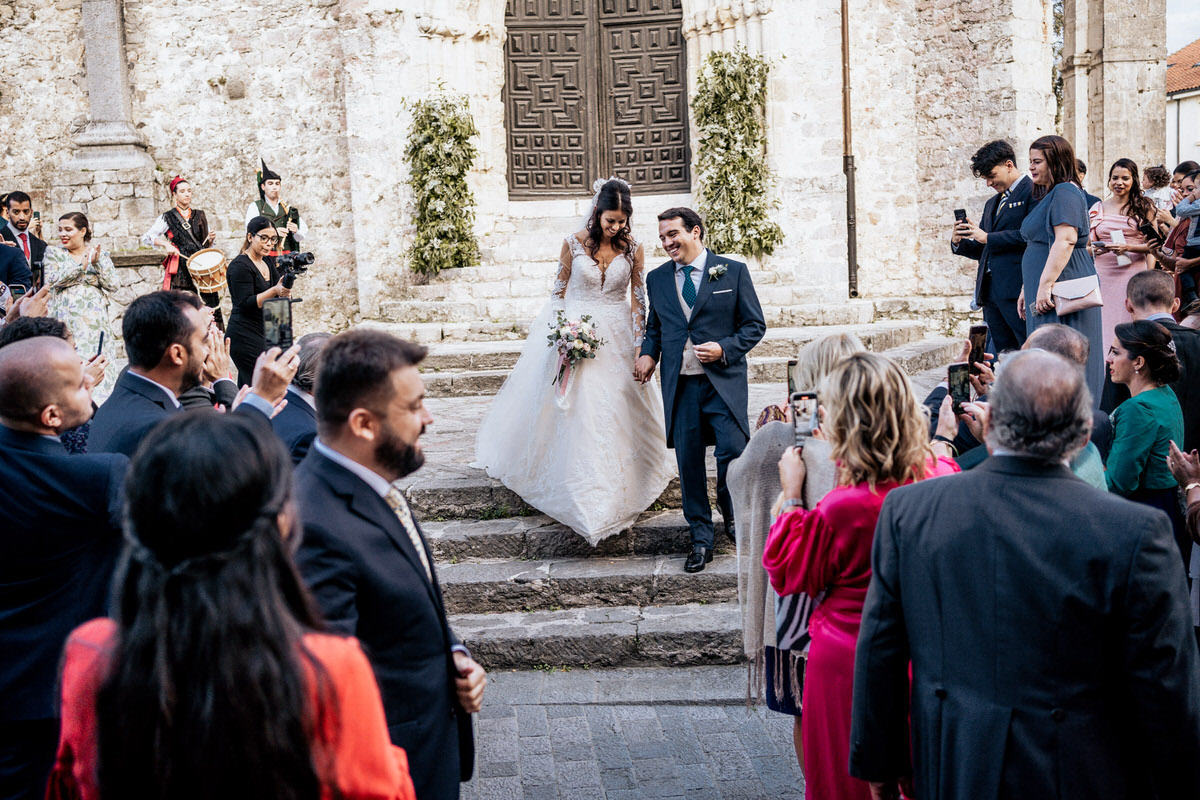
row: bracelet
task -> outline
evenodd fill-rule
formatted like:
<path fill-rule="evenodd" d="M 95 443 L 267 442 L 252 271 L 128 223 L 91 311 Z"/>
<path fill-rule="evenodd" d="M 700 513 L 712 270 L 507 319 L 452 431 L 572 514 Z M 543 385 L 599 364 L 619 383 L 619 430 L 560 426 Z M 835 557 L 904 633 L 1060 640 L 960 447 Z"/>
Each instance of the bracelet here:
<path fill-rule="evenodd" d="M 795 507 L 802 507 L 804 502 L 802 498 L 793 497 L 785 500 L 781 508 L 781 514 Z"/>
<path fill-rule="evenodd" d="M 958 457 L 958 451 L 954 444 L 952 439 L 940 434 L 936 434 L 932 437 L 932 441 L 939 442 L 946 444 L 954 457 Z"/>
<path fill-rule="evenodd" d="M 1200 481 L 1195 481 L 1187 484 L 1183 489 L 1185 497 L 1192 489 L 1196 488 L 1200 488 Z"/>

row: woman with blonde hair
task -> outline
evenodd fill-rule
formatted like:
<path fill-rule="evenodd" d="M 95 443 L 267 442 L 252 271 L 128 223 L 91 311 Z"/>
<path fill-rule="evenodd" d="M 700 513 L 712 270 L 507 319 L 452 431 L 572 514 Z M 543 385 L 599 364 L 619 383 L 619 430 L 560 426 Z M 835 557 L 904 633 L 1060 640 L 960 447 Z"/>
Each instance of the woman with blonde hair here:
<path fill-rule="evenodd" d="M 871 798 L 869 784 L 849 776 L 848 767 L 855 646 L 871 572 L 870 561 L 875 526 L 885 497 L 892 489 L 910 482 L 960 471 L 948 456 L 938 456 L 930 444 L 925 416 L 904 371 L 885 356 L 859 352 L 843 360 L 821 384 L 822 429 L 837 469 L 837 486 L 809 510 L 803 507 L 802 496 L 807 472 L 805 462 L 795 448 L 788 448 L 779 462 L 780 482 L 787 500 L 767 539 L 762 562 L 776 592 L 782 596 L 800 593 L 819 599 L 810 622 L 811 641 L 803 691 L 802 743 L 808 800 Z"/>
<path fill-rule="evenodd" d="M 740 456 L 729 465 L 727 482 L 738 521 L 738 585 L 744 645 L 749 667 L 748 696 L 758 700 L 765 692 L 768 709 L 795 717 L 793 740 L 798 760 L 802 764 L 800 724 L 800 693 L 803 682 L 804 660 L 808 647 L 808 619 L 813 607 L 813 599 L 803 594 L 780 597 L 771 592 L 761 563 L 768 530 L 777 513 L 773 507 L 781 503 L 778 459 L 795 440 L 787 401 L 783 406 L 769 405 L 762 414 L 766 417 Z M 824 377 L 847 356 L 866 350 L 857 335 L 841 332 L 806 343 L 798 352 L 791 382 L 799 391 L 815 391 Z M 804 493 L 805 507 L 810 508 L 834 487 L 835 475 L 829 444 L 818 429 L 802 452 L 808 474 Z"/>

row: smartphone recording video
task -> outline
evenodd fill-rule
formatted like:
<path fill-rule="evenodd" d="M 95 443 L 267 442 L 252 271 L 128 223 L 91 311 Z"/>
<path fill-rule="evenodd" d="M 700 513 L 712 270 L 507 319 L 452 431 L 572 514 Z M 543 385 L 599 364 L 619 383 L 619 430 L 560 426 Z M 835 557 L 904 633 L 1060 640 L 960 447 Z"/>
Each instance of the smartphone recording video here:
<path fill-rule="evenodd" d="M 796 378 L 796 369 L 798 362 L 796 359 L 789 359 L 787 362 L 787 383 L 788 397 L 791 398 L 798 390 Z"/>
<path fill-rule="evenodd" d="M 818 426 L 818 396 L 816 392 L 794 392 L 790 398 L 794 431 L 794 446 L 799 449 L 803 448 L 807 440 L 816 430 Z"/>
<path fill-rule="evenodd" d="M 288 298 L 273 298 L 264 301 L 262 308 L 265 344 L 267 348 L 278 347 L 285 350 L 293 345 L 291 302 Z"/>
<path fill-rule="evenodd" d="M 962 404 L 971 401 L 970 373 L 968 364 L 964 362 L 959 362 L 948 365 L 948 376 L 949 394 L 953 403 L 953 411 L 956 415 L 963 413 Z"/>
<path fill-rule="evenodd" d="M 970 375 L 978 375 L 982 372 L 975 364 L 984 361 L 988 334 L 988 326 L 984 324 L 970 326 L 969 333 L 969 340 L 970 348 L 967 362 Z"/>

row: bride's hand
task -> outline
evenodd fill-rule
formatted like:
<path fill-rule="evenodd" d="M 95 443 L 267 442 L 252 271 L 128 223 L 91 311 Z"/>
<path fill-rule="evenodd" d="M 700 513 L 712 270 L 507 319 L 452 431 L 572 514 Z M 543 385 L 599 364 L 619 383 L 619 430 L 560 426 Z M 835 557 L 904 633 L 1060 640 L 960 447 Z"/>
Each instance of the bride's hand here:
<path fill-rule="evenodd" d="M 642 355 L 636 360 L 634 368 L 633 375 L 636 380 L 641 383 L 645 383 L 650 380 L 654 372 L 656 366 L 656 362 L 654 358 L 648 355 Z"/>

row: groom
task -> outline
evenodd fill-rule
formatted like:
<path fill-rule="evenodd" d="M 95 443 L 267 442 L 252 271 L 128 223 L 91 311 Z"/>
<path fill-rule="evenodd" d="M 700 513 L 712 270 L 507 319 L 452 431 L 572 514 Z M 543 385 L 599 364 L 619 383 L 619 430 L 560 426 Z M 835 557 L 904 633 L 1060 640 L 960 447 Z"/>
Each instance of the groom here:
<path fill-rule="evenodd" d="M 691 531 L 692 549 L 683 569 L 690 573 L 701 571 L 712 558 L 714 531 L 708 495 L 705 456 L 706 445 L 714 444 L 717 463 L 717 499 L 728 532 L 734 536 L 733 510 L 725 480 L 729 462 L 740 455 L 749 438 L 746 353 L 762 339 L 766 325 L 746 264 L 715 255 L 703 245 L 704 226 L 697 212 L 687 208 L 672 208 L 658 215 L 660 242 L 672 260 L 651 271 L 646 278 L 649 312 L 640 356 L 635 364 L 634 377 L 644 383 L 650 379 L 661 356 L 663 367 L 661 379 L 668 447 L 675 448 L 680 478 L 683 510 Z"/>

